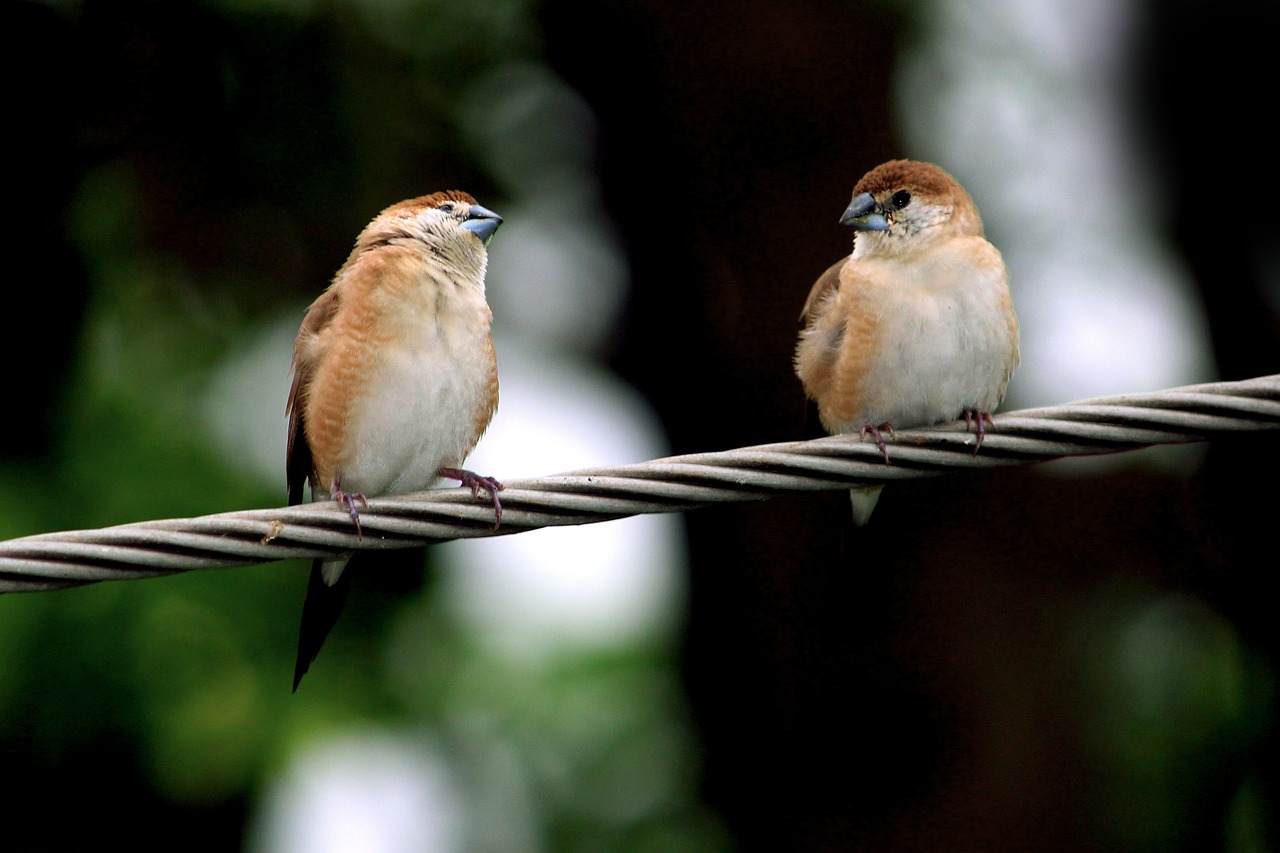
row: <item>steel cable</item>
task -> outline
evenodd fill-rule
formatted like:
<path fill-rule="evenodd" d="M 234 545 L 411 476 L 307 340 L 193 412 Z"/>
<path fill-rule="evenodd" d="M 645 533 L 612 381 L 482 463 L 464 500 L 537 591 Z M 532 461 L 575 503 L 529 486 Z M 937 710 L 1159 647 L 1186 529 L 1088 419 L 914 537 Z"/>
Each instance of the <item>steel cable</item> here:
<path fill-rule="evenodd" d="M 41 534 L 0 542 L 0 592 L 49 590 L 105 580 L 145 578 L 199 569 L 222 568 L 361 549 L 391 549 L 461 538 L 508 535 L 544 527 L 594 523 L 637 514 L 682 511 L 718 502 L 761 500 L 791 492 L 838 489 L 932 476 L 967 469 L 1023 465 L 1068 456 L 1106 454 L 1155 445 L 1201 441 L 1243 431 L 1280 429 L 1280 374 L 1247 380 L 1182 387 L 1156 393 L 1110 397 L 1054 407 L 1016 411 L 996 417 L 977 456 L 973 452 L 974 436 L 962 423 L 896 432 L 889 440 L 890 465 L 873 443 L 845 436 L 688 455 L 505 483 L 502 526 L 494 532 L 492 506 L 460 488 L 370 500 L 360 517 L 363 534 L 359 539 L 348 515 L 329 500 L 304 506 L 232 512 L 195 518 L 154 520 L 99 529 Z"/>

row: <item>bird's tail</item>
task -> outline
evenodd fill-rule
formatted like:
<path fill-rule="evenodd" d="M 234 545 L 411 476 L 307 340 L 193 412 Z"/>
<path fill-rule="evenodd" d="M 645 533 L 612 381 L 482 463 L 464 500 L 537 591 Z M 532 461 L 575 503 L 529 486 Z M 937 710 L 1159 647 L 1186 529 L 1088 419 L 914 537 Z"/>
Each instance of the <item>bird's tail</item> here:
<path fill-rule="evenodd" d="M 849 490 L 852 507 L 852 512 L 854 524 L 860 527 L 867 524 L 875 508 L 881 493 L 883 486 L 877 486 Z"/>
<path fill-rule="evenodd" d="M 339 618 L 346 601 L 351 581 L 351 573 L 343 571 L 351 555 L 344 555 L 336 558 L 316 559 L 313 564 L 305 597 L 300 627 L 298 647 L 293 686 L 295 693 L 302 678 L 318 654 L 325 640 Z"/>

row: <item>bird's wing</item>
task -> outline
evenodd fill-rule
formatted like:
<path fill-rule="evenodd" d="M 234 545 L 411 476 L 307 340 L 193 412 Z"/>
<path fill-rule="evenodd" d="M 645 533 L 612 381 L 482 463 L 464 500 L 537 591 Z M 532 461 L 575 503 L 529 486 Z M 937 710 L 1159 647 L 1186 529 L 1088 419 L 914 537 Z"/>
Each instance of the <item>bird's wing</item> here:
<path fill-rule="evenodd" d="M 814 317 L 820 304 L 838 289 L 840 277 L 840 272 L 848 259 L 842 258 L 826 270 L 817 280 L 813 286 L 806 300 L 800 316 L 801 322 L 807 322 Z"/>
<path fill-rule="evenodd" d="M 313 473 L 312 452 L 306 437 L 305 422 L 306 394 L 311 385 L 314 370 L 319 359 L 316 344 L 317 335 L 330 323 L 340 304 L 340 288 L 330 287 L 308 309 L 295 343 L 293 358 L 293 377 L 286 409 L 289 421 L 286 466 L 289 506 L 303 503 L 305 482 Z"/>

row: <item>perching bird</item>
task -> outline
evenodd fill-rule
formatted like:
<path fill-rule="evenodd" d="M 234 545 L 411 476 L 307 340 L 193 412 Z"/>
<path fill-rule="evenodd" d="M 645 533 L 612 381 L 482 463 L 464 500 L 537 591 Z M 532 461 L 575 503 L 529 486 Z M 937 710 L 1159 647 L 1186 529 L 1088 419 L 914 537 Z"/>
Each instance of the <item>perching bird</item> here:
<path fill-rule="evenodd" d="M 288 400 L 289 435 L 286 466 L 290 505 L 302 503 L 304 481 L 309 481 L 312 501 L 331 498 L 349 513 L 357 534 L 361 533 L 358 507 L 369 497 L 425 490 L 443 478 L 458 479 L 474 493 L 487 490 L 500 524 L 499 482 L 460 468 L 489 423 L 499 401 L 496 362 L 490 331 L 492 315 L 485 296 L 486 246 L 503 220 L 462 191 L 445 191 L 404 201 L 386 208 L 361 232 L 349 257 L 325 292 L 309 307 L 294 345 L 292 384 Z M 350 553 L 314 561 L 304 604 L 293 687 L 295 691 L 341 612 L 351 577 L 344 572 Z"/>
<path fill-rule="evenodd" d="M 1019 360 L 1019 335 L 1004 263 L 998 250 L 984 239 L 982 220 L 970 196 L 954 178 L 934 164 L 897 159 L 873 168 L 854 187 L 852 201 L 839 220 L 856 231 L 852 253 L 829 268 L 814 284 L 800 317 L 805 323 L 795 353 L 795 369 L 827 432 L 871 434 L 889 464 L 884 432 L 963 418 L 976 426 L 975 454 Z M 881 486 L 851 491 L 855 524 L 866 524 L 876 503 Z"/>

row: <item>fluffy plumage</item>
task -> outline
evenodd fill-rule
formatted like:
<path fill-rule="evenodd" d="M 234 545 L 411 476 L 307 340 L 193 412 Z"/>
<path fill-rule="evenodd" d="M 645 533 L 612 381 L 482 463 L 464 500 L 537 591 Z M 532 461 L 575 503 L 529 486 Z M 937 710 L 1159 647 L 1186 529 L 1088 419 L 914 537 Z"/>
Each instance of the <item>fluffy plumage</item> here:
<path fill-rule="evenodd" d="M 854 186 L 853 199 L 839 221 L 856 229 L 852 253 L 832 266 L 814 283 L 801 315 L 804 326 L 796 349 L 795 368 L 828 433 L 871 433 L 889 461 L 884 434 L 895 428 L 908 428 L 964 418 L 977 424 L 976 452 L 1019 360 L 1018 326 L 1002 255 L 985 239 L 979 212 L 964 188 L 937 165 L 915 161 L 894 160 L 872 169 Z M 869 518 L 880 489 L 852 491 L 855 521 L 861 525 Z"/>
<path fill-rule="evenodd" d="M 488 492 L 499 514 L 498 483 L 460 468 L 488 425 L 498 403 L 498 379 L 490 329 L 492 317 L 485 295 L 487 244 L 503 220 L 464 192 L 446 191 L 400 202 L 382 211 L 360 234 L 352 251 L 328 288 L 308 309 L 294 346 L 293 379 L 287 406 L 289 432 L 286 468 L 290 505 L 304 501 L 303 484 L 309 482 L 312 500 L 332 498 L 347 510 L 359 532 L 359 507 L 369 497 L 425 490 L 447 476 Z M 303 609 L 294 691 L 340 614 L 350 576 L 343 574 L 349 555 L 315 561 Z"/>

